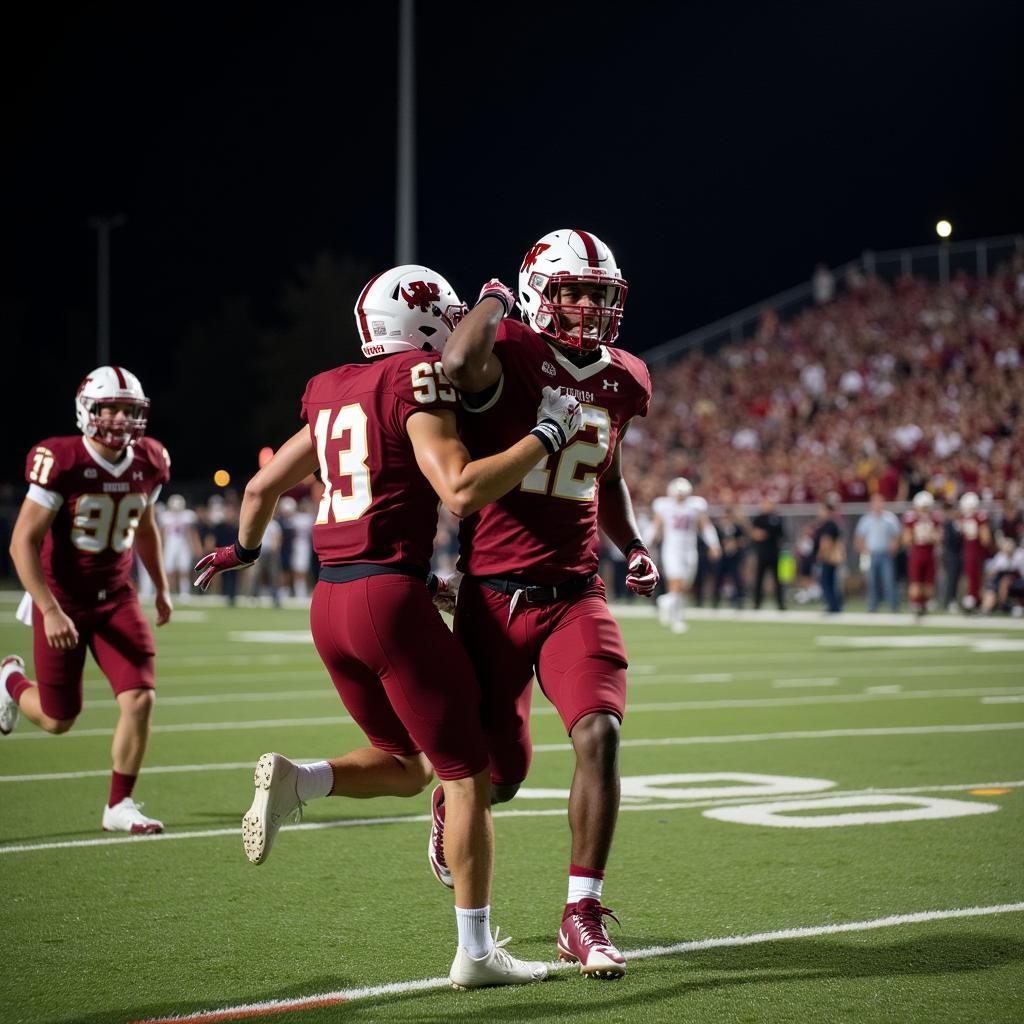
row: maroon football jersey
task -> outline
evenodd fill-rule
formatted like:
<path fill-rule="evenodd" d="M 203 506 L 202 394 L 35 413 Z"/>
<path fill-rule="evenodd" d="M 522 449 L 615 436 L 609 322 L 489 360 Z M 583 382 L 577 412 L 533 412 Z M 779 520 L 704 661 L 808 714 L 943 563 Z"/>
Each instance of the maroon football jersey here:
<path fill-rule="evenodd" d="M 419 410 L 457 410 L 457 393 L 443 373 L 439 353 L 410 351 L 387 356 L 372 363 L 345 365 L 312 377 L 302 398 L 302 415 L 308 422 L 318 454 L 325 489 L 313 530 L 313 545 L 321 564 L 338 565 L 355 563 L 410 564 L 426 572 L 429 568 L 440 500 L 418 467 L 406 429 L 408 417 Z"/>
<path fill-rule="evenodd" d="M 912 547 L 933 549 L 941 541 L 943 526 L 941 518 L 936 513 L 921 514 L 913 510 L 906 511 L 902 518 L 903 525 L 910 530 Z"/>
<path fill-rule="evenodd" d="M 958 527 L 963 539 L 965 552 L 969 550 L 973 553 L 981 550 L 981 529 L 988 521 L 988 514 L 983 510 L 979 510 L 973 513 L 961 515 L 958 521 Z"/>
<path fill-rule="evenodd" d="M 556 348 L 523 323 L 508 318 L 500 325 L 494 350 L 503 367 L 503 377 L 495 399 L 477 411 L 468 410 L 460 419 L 460 433 L 474 459 L 485 457 L 508 447 L 534 427 L 543 386 L 559 387 L 578 398 L 583 408 L 583 427 L 562 451 L 540 461 L 519 486 L 462 522 L 459 569 L 477 576 L 511 576 L 542 584 L 555 584 L 577 575 L 595 573 L 598 563 L 598 480 L 611 461 L 622 427 L 635 416 L 647 414 L 651 395 L 650 375 L 642 360 L 614 346 L 601 348 L 601 358 L 585 367 L 576 367 Z"/>
<path fill-rule="evenodd" d="M 125 450 L 123 457 L 115 463 L 106 462 L 80 435 L 48 438 L 29 450 L 24 477 L 29 484 L 29 498 L 48 508 L 59 510 L 40 548 L 45 579 L 62 605 L 90 605 L 123 587 L 129 581 L 136 527 L 145 507 L 154 499 L 154 492 L 169 479 L 169 455 L 160 442 L 146 436 Z"/>

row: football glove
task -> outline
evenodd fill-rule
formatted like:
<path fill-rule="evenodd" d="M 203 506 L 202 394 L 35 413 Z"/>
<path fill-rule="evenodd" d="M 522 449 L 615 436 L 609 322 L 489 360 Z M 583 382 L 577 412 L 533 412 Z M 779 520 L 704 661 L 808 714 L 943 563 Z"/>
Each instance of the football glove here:
<path fill-rule="evenodd" d="M 244 569 L 255 562 L 261 552 L 261 545 L 254 549 L 244 549 L 237 543 L 220 547 L 201 558 L 193 570 L 200 574 L 194 582 L 194 586 L 205 592 L 216 574 L 223 572 Z"/>
<path fill-rule="evenodd" d="M 542 400 L 538 409 L 536 426 L 530 433 L 541 441 L 550 455 L 562 449 L 578 431 L 582 424 L 582 406 L 573 396 L 560 394 L 557 389 L 546 386 L 542 392 Z"/>
<path fill-rule="evenodd" d="M 448 575 L 443 576 L 431 573 L 428 579 L 428 587 L 431 591 L 434 605 L 442 612 L 450 615 L 454 614 L 457 601 L 459 587 L 464 574 L 458 570 Z"/>
<path fill-rule="evenodd" d="M 634 547 L 627 556 L 627 569 L 626 586 L 632 592 L 640 596 L 650 596 L 656 588 L 660 579 L 660 573 L 646 548 Z"/>
<path fill-rule="evenodd" d="M 491 297 L 498 299 L 505 307 L 505 317 L 511 315 L 516 301 L 514 294 L 506 285 L 497 278 L 493 278 L 484 285 L 477 300 L 477 304 L 486 298 Z"/>

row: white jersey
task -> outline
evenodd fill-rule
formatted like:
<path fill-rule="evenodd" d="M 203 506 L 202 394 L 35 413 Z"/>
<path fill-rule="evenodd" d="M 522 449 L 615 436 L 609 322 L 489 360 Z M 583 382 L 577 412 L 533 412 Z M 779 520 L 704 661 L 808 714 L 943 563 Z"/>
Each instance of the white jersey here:
<path fill-rule="evenodd" d="M 652 504 L 652 510 L 662 525 L 661 559 L 667 579 L 680 579 L 692 583 L 697 567 L 697 543 L 701 517 L 707 513 L 708 505 L 704 498 L 695 495 L 691 495 L 681 501 L 669 496 L 658 497 Z"/>
<path fill-rule="evenodd" d="M 192 509 L 177 510 L 165 509 L 158 515 L 158 522 L 163 538 L 163 553 L 166 570 L 171 573 L 189 574 L 193 566 L 196 553 L 193 549 L 192 532 L 197 522 L 197 515 Z"/>

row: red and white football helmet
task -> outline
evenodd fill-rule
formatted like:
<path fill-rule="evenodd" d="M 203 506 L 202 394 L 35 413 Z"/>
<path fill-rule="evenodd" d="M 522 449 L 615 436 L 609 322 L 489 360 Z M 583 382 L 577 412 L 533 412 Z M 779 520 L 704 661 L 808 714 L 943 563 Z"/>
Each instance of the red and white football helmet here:
<path fill-rule="evenodd" d="M 978 495 L 972 491 L 968 491 L 961 496 L 959 500 L 959 507 L 962 514 L 970 515 L 978 510 L 980 503 Z"/>
<path fill-rule="evenodd" d="M 402 265 L 378 274 L 363 287 L 354 309 L 363 355 L 368 358 L 402 351 L 427 349 L 441 351 L 451 332 L 466 311 L 466 307 L 447 280 L 428 268 L 417 265 Z"/>
<path fill-rule="evenodd" d="M 536 332 L 550 337 L 561 345 L 582 351 L 590 351 L 602 344 L 613 344 L 618 335 L 628 285 L 621 275 L 611 250 L 593 234 L 581 230 L 563 229 L 546 234 L 526 254 L 519 272 L 519 302 L 525 322 Z M 603 286 L 603 300 L 591 305 L 579 305 L 559 301 L 559 288 L 568 283 Z"/>
<path fill-rule="evenodd" d="M 913 505 L 919 512 L 924 512 L 932 508 L 934 504 L 934 497 L 929 491 L 923 490 L 913 496 Z"/>
<path fill-rule="evenodd" d="M 133 444 L 145 434 L 150 403 L 137 377 L 125 368 L 114 366 L 100 366 L 87 375 L 79 385 L 75 399 L 76 423 L 86 437 L 92 438 L 109 448 L 122 449 Z M 114 403 L 123 404 L 127 407 L 125 419 L 120 423 L 102 420 L 99 411 L 101 406 Z"/>

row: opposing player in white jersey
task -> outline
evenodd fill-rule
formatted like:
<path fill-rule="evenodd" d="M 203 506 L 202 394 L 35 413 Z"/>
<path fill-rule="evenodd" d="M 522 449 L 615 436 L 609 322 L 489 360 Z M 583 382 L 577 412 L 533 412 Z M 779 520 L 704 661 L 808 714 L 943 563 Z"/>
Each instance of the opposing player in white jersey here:
<path fill-rule="evenodd" d="M 196 527 L 197 515 L 193 510 L 187 508 L 185 498 L 179 494 L 169 496 L 165 510 L 158 513 L 158 524 L 162 533 L 164 560 L 172 592 L 176 594 L 190 593 L 192 568 L 201 553 Z"/>
<path fill-rule="evenodd" d="M 666 495 L 655 499 L 651 506 L 654 516 L 655 542 L 661 542 L 661 561 L 667 582 L 668 591 L 657 599 L 659 619 L 663 625 L 670 626 L 674 633 L 686 632 L 685 611 L 688 593 L 697 572 L 698 560 L 698 532 L 709 549 L 709 556 L 714 562 L 722 555 L 718 535 L 708 516 L 708 506 L 705 499 L 693 494 L 693 487 L 686 478 L 678 477 L 669 483 Z"/>

